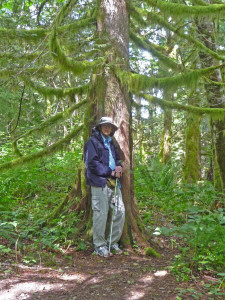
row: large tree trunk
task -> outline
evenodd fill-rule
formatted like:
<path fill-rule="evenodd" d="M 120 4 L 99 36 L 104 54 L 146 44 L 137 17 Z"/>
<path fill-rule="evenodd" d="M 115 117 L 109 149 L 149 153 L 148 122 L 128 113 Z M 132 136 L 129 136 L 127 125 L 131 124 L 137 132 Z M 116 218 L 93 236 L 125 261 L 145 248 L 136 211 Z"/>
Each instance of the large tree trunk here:
<path fill-rule="evenodd" d="M 115 137 L 118 143 L 120 155 L 123 161 L 123 175 L 121 180 L 123 200 L 125 205 L 126 213 L 126 217 L 124 229 L 121 242 L 125 247 L 130 247 L 134 240 L 140 245 L 144 245 L 144 235 L 141 229 L 141 224 L 134 195 L 133 168 L 133 151 L 131 127 L 131 100 L 127 89 L 121 85 L 112 68 L 109 68 L 110 64 L 115 65 L 117 62 L 123 70 L 127 70 L 129 65 L 129 55 L 128 51 L 129 41 L 129 21 L 127 9 L 127 4 L 125 0 L 118 1 L 116 0 L 102 0 L 101 3 L 97 21 L 97 29 L 100 38 L 111 44 L 110 53 L 107 57 L 107 62 L 100 72 L 99 69 L 97 74 L 93 74 L 91 82 L 90 95 L 90 100 L 92 104 L 92 109 L 86 114 L 94 117 L 89 128 L 97 122 L 101 116 L 111 116 L 119 128 L 115 133 Z M 85 208 L 86 212 L 86 216 L 90 221 L 91 213 L 87 212 L 89 197 L 84 197 L 79 208 Z"/>
<path fill-rule="evenodd" d="M 112 117 L 119 128 L 115 135 L 115 137 L 123 153 L 123 168 L 124 172 L 121 181 L 123 198 L 126 210 L 126 219 L 122 239 L 122 243 L 127 247 L 135 240 L 141 245 L 143 241 L 143 237 L 138 224 L 138 214 L 137 205 L 134 196 L 133 167 L 133 161 L 132 148 L 133 150 L 131 127 L 131 101 L 127 88 L 122 87 L 118 79 L 111 69 L 106 73 L 106 92 L 104 104 L 104 114 Z M 108 37 L 112 45 L 111 53 L 108 59 L 111 64 L 120 63 L 120 68 L 127 69 L 129 65 L 129 55 L 128 51 L 129 43 L 129 21 L 127 7 L 127 1 L 123 0 L 119 1 L 115 0 L 102 0 L 101 5 L 101 16 L 98 20 L 97 26 L 100 37 L 105 35 Z"/>
<path fill-rule="evenodd" d="M 212 120 L 212 125 L 214 157 L 213 161 L 214 165 L 214 182 L 215 186 L 218 190 L 222 192 L 225 187 L 225 158 L 224 154 L 225 144 L 225 135 L 223 134 L 225 130 L 225 119 L 221 120 Z M 206 82 L 205 85 L 207 100 L 211 108 L 225 108 L 225 102 L 224 87 L 221 85 L 217 85 L 213 83 Z M 213 20 L 209 18 L 203 18 L 198 24 L 198 28 L 200 36 L 204 37 L 202 41 L 206 46 L 216 52 L 216 45 L 214 35 L 215 33 Z M 212 58 L 212 57 L 202 52 L 200 52 L 202 67 L 209 67 L 219 63 Z M 213 81 L 221 81 L 221 77 L 220 70 L 216 70 L 209 78 Z"/>

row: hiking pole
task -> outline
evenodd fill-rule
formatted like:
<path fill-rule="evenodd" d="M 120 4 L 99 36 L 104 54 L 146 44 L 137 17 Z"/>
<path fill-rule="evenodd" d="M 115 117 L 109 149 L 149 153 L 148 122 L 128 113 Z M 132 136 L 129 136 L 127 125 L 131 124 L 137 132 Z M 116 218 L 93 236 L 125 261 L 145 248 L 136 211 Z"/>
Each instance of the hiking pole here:
<path fill-rule="evenodd" d="M 113 207 L 111 220 L 110 229 L 109 244 L 109 254 L 110 252 L 111 244 L 112 236 L 113 220 L 115 207 L 116 199 L 117 192 L 118 178 L 116 178 L 115 188 L 114 192 L 113 203 L 112 201 Z"/>

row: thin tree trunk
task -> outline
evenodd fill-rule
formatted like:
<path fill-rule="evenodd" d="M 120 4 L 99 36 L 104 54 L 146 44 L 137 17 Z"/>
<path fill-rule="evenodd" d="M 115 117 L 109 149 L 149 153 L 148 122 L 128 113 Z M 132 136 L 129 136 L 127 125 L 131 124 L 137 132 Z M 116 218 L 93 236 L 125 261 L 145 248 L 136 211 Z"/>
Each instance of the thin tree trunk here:
<path fill-rule="evenodd" d="M 164 124 L 160 151 L 159 156 L 160 161 L 164 164 L 166 164 L 170 162 L 171 154 L 171 148 L 172 128 L 172 110 L 167 108 L 164 108 Z M 167 91 L 165 91 L 164 94 L 165 94 L 164 98 L 169 101 L 173 100 L 172 99 L 172 97 L 171 92 Z"/>
<path fill-rule="evenodd" d="M 196 183 L 199 178 L 199 152 L 200 130 L 200 119 L 199 115 L 192 113 L 188 113 L 187 116 L 187 123 L 185 135 L 185 159 L 184 174 L 184 178 L 187 182 L 192 183 Z M 199 98 L 194 95 L 192 95 L 189 99 L 188 104 L 191 105 L 196 106 L 198 103 L 198 99 Z"/>

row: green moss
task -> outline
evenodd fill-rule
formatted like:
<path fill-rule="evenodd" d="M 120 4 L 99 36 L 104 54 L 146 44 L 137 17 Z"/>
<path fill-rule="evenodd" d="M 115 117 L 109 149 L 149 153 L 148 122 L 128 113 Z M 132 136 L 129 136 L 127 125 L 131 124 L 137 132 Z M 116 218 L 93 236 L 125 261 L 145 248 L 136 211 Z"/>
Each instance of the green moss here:
<path fill-rule="evenodd" d="M 57 31 L 60 33 L 72 31 L 75 32 L 76 30 L 80 30 L 81 28 L 85 28 L 89 26 L 95 25 L 96 23 L 96 16 L 92 16 L 92 17 L 85 18 L 83 19 L 79 19 L 74 22 L 73 23 L 61 26 L 58 27 Z"/>
<path fill-rule="evenodd" d="M 130 30 L 130 35 L 131 39 L 136 45 L 137 46 L 142 49 L 148 51 L 152 54 L 152 56 L 156 57 L 160 62 L 161 63 L 167 67 L 171 68 L 172 70 L 181 71 L 183 70 L 183 66 L 178 64 L 174 61 L 159 51 L 158 51 L 156 46 L 148 41 L 143 39 L 139 36 L 136 36 L 138 35 L 131 31 Z"/>
<path fill-rule="evenodd" d="M 186 148 L 185 153 L 185 164 L 183 172 L 185 180 L 190 183 L 196 183 L 199 178 L 199 163 L 198 159 L 199 155 L 199 150 L 200 124 L 200 120 L 199 115 L 191 113 L 187 115 L 187 125 L 185 135 L 186 133 L 185 142 L 186 146 L 184 147 Z"/>
<path fill-rule="evenodd" d="M 215 119 L 221 119 L 225 118 L 225 109 L 217 108 L 203 108 L 190 105 L 184 105 L 177 103 L 174 101 L 168 101 L 146 94 L 139 94 L 139 96 L 141 96 L 145 99 L 149 101 L 150 103 L 154 103 L 157 104 L 163 108 L 166 107 L 173 109 L 186 111 L 194 113 L 200 115 L 205 115 L 203 114 L 209 115 Z"/>
<path fill-rule="evenodd" d="M 10 40 L 21 39 L 27 40 L 27 41 L 31 40 L 34 41 L 38 41 L 41 39 L 39 38 L 43 38 L 47 35 L 47 31 L 44 29 L 35 29 L 31 30 L 23 29 L 10 29 L 0 28 L 0 38 L 6 38 Z"/>
<path fill-rule="evenodd" d="M 61 24 L 63 20 L 67 14 L 68 13 L 69 13 L 76 4 L 79 1 L 77 0 L 67 0 L 67 2 L 63 5 L 53 22 L 51 26 L 52 28 L 55 27 L 59 27 Z"/>
<path fill-rule="evenodd" d="M 43 75 L 43 74 L 47 75 L 50 73 L 56 72 L 58 70 L 56 66 L 52 65 L 53 66 L 47 65 L 46 66 L 34 68 L 26 68 L 19 70 L 16 68 L 10 68 L 6 69 L 6 68 L 0 70 L 0 76 L 1 78 L 5 78 L 10 77 L 14 75 L 21 78 L 26 79 L 25 75 L 26 76 L 30 77 L 31 76 L 35 73 L 35 75 Z"/>
<path fill-rule="evenodd" d="M 146 256 L 150 256 L 160 258 L 161 256 L 158 252 L 151 247 L 147 247 L 146 249 L 145 247 L 145 254 Z"/>
<path fill-rule="evenodd" d="M 29 135 L 36 132 L 42 132 L 47 128 L 52 125 L 64 120 L 68 118 L 74 111 L 87 103 L 87 100 L 83 100 L 77 104 L 72 105 L 70 108 L 62 112 L 57 114 L 51 118 L 43 122 L 39 125 L 33 128 L 16 138 L 15 141 L 16 141 Z"/>
<path fill-rule="evenodd" d="M 225 60 L 225 57 L 218 54 L 212 50 L 208 48 L 202 43 L 200 42 L 194 37 L 190 34 L 184 33 L 180 30 L 175 27 L 170 23 L 166 21 L 165 20 L 164 18 L 157 14 L 152 12 L 148 12 L 148 17 L 149 22 L 159 25 L 173 32 L 178 36 L 190 42 L 194 45 L 199 49 L 200 49 L 206 53 L 210 54 L 213 57 L 220 60 Z"/>
<path fill-rule="evenodd" d="M 63 50 L 60 46 L 59 41 L 57 38 L 57 35 L 56 30 L 53 30 L 52 34 L 51 34 L 49 39 L 50 51 L 53 58 L 59 65 L 62 70 L 69 71 L 73 72 L 74 75 L 80 75 L 84 73 L 85 72 L 89 71 L 94 67 L 99 64 L 103 62 L 103 60 L 101 59 L 97 59 L 94 61 L 88 61 L 82 60 L 84 61 L 75 62 L 71 59 L 67 57 Z"/>
<path fill-rule="evenodd" d="M 221 65 L 216 66 L 203 69 L 193 70 L 195 71 L 184 72 L 179 75 L 171 77 L 165 77 L 161 78 L 151 77 L 144 75 L 134 74 L 131 72 L 126 72 L 119 70 L 121 69 L 116 69 L 116 73 L 119 78 L 123 84 L 127 85 L 130 91 L 135 92 L 140 92 L 149 91 L 153 88 L 157 88 L 174 89 L 181 86 L 186 86 L 193 87 L 202 76 L 209 74 L 215 70 L 221 67 Z"/>
<path fill-rule="evenodd" d="M 55 153 L 61 149 L 67 144 L 71 141 L 71 139 L 76 137 L 80 132 L 83 128 L 83 125 L 79 125 L 81 126 L 75 128 L 67 135 L 62 139 L 48 147 L 42 150 L 32 154 L 24 156 L 20 158 L 4 163 L 0 165 L 0 171 L 7 169 L 10 169 L 18 166 L 23 165 L 26 163 L 32 162 L 40 158 L 51 155 L 51 154 Z"/>
<path fill-rule="evenodd" d="M 84 85 L 79 87 L 71 88 L 61 88 L 43 87 L 39 86 L 36 84 L 35 84 L 29 80 L 25 81 L 37 91 L 41 94 L 45 96 L 54 96 L 61 97 L 78 95 L 82 95 L 87 92 L 89 85 Z"/>
<path fill-rule="evenodd" d="M 190 17 L 195 16 L 195 17 L 202 16 L 211 15 L 224 14 L 225 12 L 225 4 L 214 4 L 206 6 L 197 5 L 195 6 L 187 6 L 186 4 L 182 4 L 174 3 L 158 0 L 143 0 L 151 6 L 159 9 L 167 15 L 173 15 L 181 17 L 190 16 Z"/>

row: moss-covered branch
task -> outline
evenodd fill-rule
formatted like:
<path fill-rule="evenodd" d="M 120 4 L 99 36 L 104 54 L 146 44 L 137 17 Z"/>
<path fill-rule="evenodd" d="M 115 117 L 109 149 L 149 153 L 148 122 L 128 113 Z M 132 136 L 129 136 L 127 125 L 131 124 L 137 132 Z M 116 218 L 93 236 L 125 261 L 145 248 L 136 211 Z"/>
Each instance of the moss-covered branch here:
<path fill-rule="evenodd" d="M 130 31 L 130 37 L 133 42 L 140 48 L 146 51 L 149 51 L 152 55 L 153 56 L 157 58 L 161 63 L 167 67 L 171 68 L 173 70 L 177 71 L 181 71 L 183 70 L 183 66 L 178 64 L 174 61 L 159 51 L 157 50 L 157 46 L 150 42 L 145 39 L 142 38 L 136 34 L 132 31 Z"/>
<path fill-rule="evenodd" d="M 55 153 L 61 149 L 66 145 L 70 143 L 70 141 L 78 135 L 83 128 L 83 125 L 80 125 L 72 130 L 69 134 L 57 142 L 46 148 L 42 150 L 32 154 L 7 162 L 0 165 L 0 171 L 6 170 L 7 169 L 11 169 L 18 166 L 23 165 L 26 163 L 32 162 L 40 158 L 51 155 L 51 154 Z"/>
<path fill-rule="evenodd" d="M 194 45 L 199 49 L 200 49 L 206 53 L 210 54 L 213 57 L 219 60 L 225 60 L 225 57 L 220 55 L 207 47 L 202 43 L 190 34 L 185 33 L 168 22 L 162 17 L 160 15 L 153 12 L 145 12 L 147 11 L 136 7 L 131 7 L 130 10 L 131 16 L 133 13 L 135 17 L 136 15 L 136 20 L 139 13 L 139 19 L 141 18 L 143 19 L 142 15 L 146 16 L 147 20 L 145 23 L 159 25 L 173 32 L 178 36 L 190 42 Z"/>
<path fill-rule="evenodd" d="M 225 12 L 225 4 L 214 4 L 206 6 L 197 5 L 193 6 L 188 6 L 184 4 L 173 3 L 160 0 L 143 0 L 147 3 L 152 7 L 155 7 L 159 9 L 168 15 L 177 16 L 179 15 L 180 17 L 191 16 L 189 17 L 196 16 L 194 17 L 212 15 L 224 14 Z"/>
<path fill-rule="evenodd" d="M 152 96 L 148 94 L 139 94 L 137 95 L 142 97 L 149 102 L 152 103 L 156 104 L 163 108 L 168 108 L 173 109 L 190 112 L 193 113 L 200 115 L 209 115 L 214 119 L 224 119 L 225 117 L 225 109 L 217 108 L 204 108 L 190 105 L 186 105 L 177 103 L 174 101 L 169 101 L 165 100 Z"/>
<path fill-rule="evenodd" d="M 135 74 L 131 72 L 125 72 L 119 69 L 115 71 L 121 82 L 128 87 L 131 92 L 138 92 L 142 91 L 142 92 L 151 90 L 153 88 L 162 88 L 173 89 L 182 86 L 191 86 L 195 85 L 200 78 L 209 74 L 215 70 L 224 67 L 224 64 L 220 65 L 202 69 L 196 70 L 182 73 L 182 74 L 176 76 L 170 77 L 159 78 L 146 76 L 146 75 Z"/>
<path fill-rule="evenodd" d="M 69 71 L 73 72 L 74 75 L 79 75 L 84 73 L 85 72 L 89 71 L 98 64 L 102 62 L 102 59 L 97 59 L 94 61 L 83 61 L 75 62 L 71 59 L 66 56 L 62 48 L 60 47 L 59 42 L 56 36 L 56 30 L 53 30 L 52 34 L 51 34 L 49 42 L 50 42 L 50 51 L 54 60 L 59 64 L 62 70 Z"/>
<path fill-rule="evenodd" d="M 77 95 L 81 95 L 87 92 L 89 85 L 85 85 L 73 88 L 62 88 L 44 87 L 40 86 L 30 81 L 26 81 L 31 87 L 37 91 L 38 91 L 38 93 L 43 95 L 44 96 L 50 96 L 48 97 L 54 96 L 61 97 Z"/>
<path fill-rule="evenodd" d="M 43 122 L 42 123 L 26 132 L 15 139 L 14 142 L 18 141 L 18 140 L 27 136 L 31 134 L 36 132 L 40 132 L 44 130 L 48 127 L 59 122 L 64 120 L 68 118 L 74 111 L 87 103 L 87 100 L 84 100 L 80 102 L 71 106 L 71 107 L 66 110 L 62 112 L 57 114 L 51 118 Z"/>
<path fill-rule="evenodd" d="M 47 33 L 48 32 L 44 29 L 35 29 L 31 30 L 23 29 L 12 29 L 0 28 L 0 38 L 6 38 L 11 40 L 20 39 L 29 40 L 38 41 L 42 38 L 46 37 Z"/>
<path fill-rule="evenodd" d="M 28 41 L 38 41 L 41 39 L 46 37 L 50 32 L 49 30 L 45 29 L 12 29 L 0 28 L 0 38 L 5 38 L 9 40 L 22 39 Z M 83 19 L 79 19 L 70 24 L 65 25 L 61 26 L 58 27 L 58 31 L 60 34 L 66 32 L 72 31 L 79 30 L 83 28 L 86 28 L 87 26 L 95 24 L 97 18 L 93 17 Z"/>
<path fill-rule="evenodd" d="M 68 32 L 70 31 L 74 32 L 74 31 L 82 29 L 95 24 L 96 22 L 96 17 L 94 16 L 92 17 L 86 18 L 82 19 L 84 18 L 74 21 L 73 23 L 61 26 L 60 25 L 57 29 L 58 33 Z"/>
<path fill-rule="evenodd" d="M 1 70 L 0 71 L 0 78 L 12 77 L 15 76 L 20 77 L 18 76 L 24 77 L 25 75 L 29 76 L 38 75 L 48 74 L 58 70 L 57 69 L 56 66 L 42 66 L 44 67 L 30 68 L 19 69 L 13 68 L 5 68 Z"/>
<path fill-rule="evenodd" d="M 67 1 L 62 7 L 57 15 L 51 25 L 51 28 L 57 27 L 61 25 L 62 22 L 65 17 L 72 9 L 76 4 L 79 1 L 77 0 L 67 0 Z"/>
<path fill-rule="evenodd" d="M 35 51 L 37 52 L 26 53 L 24 54 L 12 52 L 4 52 L 0 53 L 0 58 L 3 59 L 7 60 L 9 59 L 13 59 L 13 62 L 26 61 L 33 60 L 39 57 L 40 57 L 43 52 L 41 51 Z"/>

